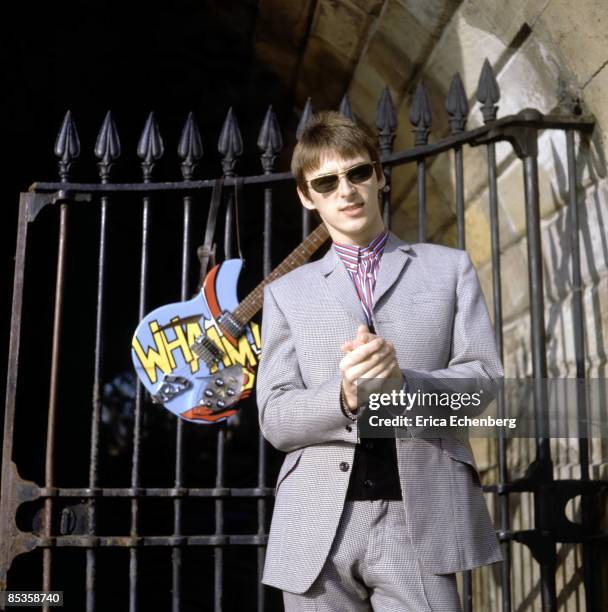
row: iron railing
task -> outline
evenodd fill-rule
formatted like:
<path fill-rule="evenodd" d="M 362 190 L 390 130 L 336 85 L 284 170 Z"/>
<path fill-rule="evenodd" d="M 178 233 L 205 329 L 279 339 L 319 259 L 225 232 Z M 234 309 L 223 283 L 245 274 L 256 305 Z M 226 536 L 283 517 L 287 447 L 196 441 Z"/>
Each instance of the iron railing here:
<path fill-rule="evenodd" d="M 0 517 L 0 589 L 13 589 L 9 571 L 17 556 L 42 551 L 41 582 L 30 582 L 31 589 L 63 588 L 53 577 L 55 555 L 64 548 L 85 549 L 84 603 L 78 601 L 77 609 L 95 610 L 100 588 L 97 566 L 101 549 L 128 550 L 128 606 L 132 612 L 141 607 L 140 575 L 144 551 L 151 546 L 171 550 L 171 609 L 186 610 L 188 595 L 181 582 L 186 569 L 184 554 L 194 546 L 214 550 L 212 591 L 206 604 L 219 611 L 231 578 L 226 576 L 224 554 L 232 545 L 256 548 L 257 572 L 257 610 L 267 609 L 266 590 L 260 583 L 273 488 L 268 485 L 268 446 L 258 431 L 256 483 L 251 486 L 229 486 L 226 477 L 226 445 L 229 425 L 217 425 L 214 486 L 188 486 L 184 477 L 187 425 L 176 419 L 173 446 L 173 483 L 164 487 L 141 486 L 144 411 L 160 409 L 149 406 L 138 383 L 131 415 L 127 415 L 131 441 L 130 480 L 127 486 L 102 486 L 99 473 L 104 404 L 104 338 L 107 332 L 106 315 L 115 307 L 108 296 L 108 271 L 113 242 L 108 233 L 109 217 L 120 207 L 141 203 L 137 316 L 140 320 L 149 308 L 150 258 L 157 246 L 151 237 L 153 212 L 161 195 L 182 199 L 181 263 L 179 267 L 181 301 L 192 292 L 193 216 L 203 209 L 216 180 L 194 180 L 194 170 L 202 155 L 201 138 L 192 114 L 187 119 L 178 148 L 183 179 L 172 182 L 152 181 L 155 167 L 165 151 L 154 114 L 149 115 L 137 149 L 141 162 L 142 180 L 126 183 L 111 182 L 111 170 L 122 152 L 112 114 L 106 116 L 95 145 L 100 182 L 84 183 L 71 181 L 70 167 L 81 151 L 74 120 L 67 113 L 54 149 L 59 161 L 59 182 L 35 182 L 28 192 L 21 194 L 18 224 L 4 431 Z M 530 109 L 497 120 L 498 88 L 491 68 L 486 60 L 477 90 L 485 125 L 467 131 L 468 101 L 459 75 L 453 78 L 447 101 L 451 134 L 434 143 L 427 142 L 432 125 L 429 100 L 422 84 L 415 93 L 410 116 L 415 138 L 414 148 L 392 152 L 398 121 L 388 88 L 381 95 L 375 122 L 388 186 L 383 193 L 383 217 L 389 225 L 392 204 L 390 186 L 392 169 L 412 162 L 417 165 L 418 240 L 427 241 L 426 170 L 431 159 L 454 150 L 455 210 L 458 248 L 466 248 L 463 146 L 484 146 L 487 152 L 494 323 L 499 352 L 503 355 L 503 326 L 496 143 L 508 140 L 523 165 L 530 301 L 532 358 L 538 408 L 546 402 L 542 382 L 547 376 L 537 157 L 538 132 L 542 130 L 560 130 L 566 133 L 576 366 L 578 379 L 586 377 L 574 133 L 589 134 L 594 124 L 592 117 L 549 115 Z M 583 543 L 583 571 L 587 610 L 594 609 L 594 570 L 591 564 L 593 547 L 605 545 L 607 534 L 601 533 L 591 505 L 608 483 L 589 479 L 588 439 L 580 439 L 580 480 L 554 480 L 549 439 L 536 439 L 536 457 L 523 478 L 510 482 L 507 477 L 506 439 L 498 436 L 498 482 L 483 489 L 497 497 L 499 536 L 504 556 L 501 572 L 502 610 L 511 611 L 511 542 L 527 545 L 540 566 L 542 609 L 556 611 L 556 543 L 569 542 Z M 69 322 L 64 317 L 68 262 L 68 233 L 80 230 L 70 225 L 70 215 L 84 206 L 98 211 L 94 332 L 90 381 L 88 479 L 85 486 L 62 486 L 56 476 L 56 460 L 71 450 L 56 445 L 57 431 L 66 414 L 70 396 L 59 392 L 72 374 L 61 369 L 62 339 Z M 16 416 L 25 409 L 19 394 L 27 379 L 20 369 L 34 339 L 23 324 L 27 264 L 36 247 L 30 231 L 48 205 L 58 214 L 56 273 L 55 277 L 43 483 L 22 479 L 15 460 L 15 444 L 23 444 L 24 434 L 16 429 Z M 271 106 L 266 115 L 258 138 L 263 174 L 236 178 L 235 165 L 244 148 L 236 118 L 230 110 L 218 141 L 226 193 L 241 179 L 246 189 L 263 188 L 262 275 L 270 274 L 276 237 L 273 241 L 276 190 L 293 182 L 290 172 L 275 172 L 275 160 L 283 146 L 279 127 Z M 172 534 L 163 536 L 145 534 L 140 515 L 142 504 L 151 500 L 172 501 Z M 256 531 L 230 535 L 225 528 L 226 503 L 233 499 L 256 500 Z M 103 535 L 98 523 L 100 504 L 129 500 L 128 535 Z M 534 527 L 524 531 L 510 529 L 509 494 L 523 491 L 534 494 Z M 214 524 L 211 533 L 188 533 L 185 522 L 191 514 L 188 504 L 197 499 L 214 501 Z M 234 257 L 235 200 L 229 195 L 225 199 L 223 257 Z M 582 495 L 582 525 L 575 527 L 562 512 L 550 514 L 576 495 Z M 26 527 L 17 525 L 18 514 L 28 502 L 43 503 Z M 464 609 L 473 610 L 471 578 L 469 571 L 464 576 Z M 302 211 L 301 236 L 309 234 L 312 221 L 308 211 Z M 312 107 L 309 99 L 302 115 L 297 135 L 311 116 Z M 339 111 L 353 117 L 346 97 Z M 504 411 L 504 397 L 498 397 L 498 410 Z M 37 284 L 38 277 L 27 278 L 28 283 Z M 152 441 L 159 449 L 165 440 Z M 585 410 L 584 396 L 578 405 Z"/>

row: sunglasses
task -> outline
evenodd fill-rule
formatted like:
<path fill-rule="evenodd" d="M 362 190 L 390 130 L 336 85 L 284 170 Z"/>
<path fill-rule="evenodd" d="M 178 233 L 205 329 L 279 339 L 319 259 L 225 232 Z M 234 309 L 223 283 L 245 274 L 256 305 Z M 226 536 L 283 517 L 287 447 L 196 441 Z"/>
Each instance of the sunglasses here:
<path fill-rule="evenodd" d="M 307 181 L 315 192 L 323 194 L 334 191 L 339 185 L 340 176 L 345 175 L 350 183 L 356 185 L 360 184 L 370 179 L 373 175 L 375 162 L 365 162 L 356 165 L 344 171 L 332 174 L 323 175 Z"/>

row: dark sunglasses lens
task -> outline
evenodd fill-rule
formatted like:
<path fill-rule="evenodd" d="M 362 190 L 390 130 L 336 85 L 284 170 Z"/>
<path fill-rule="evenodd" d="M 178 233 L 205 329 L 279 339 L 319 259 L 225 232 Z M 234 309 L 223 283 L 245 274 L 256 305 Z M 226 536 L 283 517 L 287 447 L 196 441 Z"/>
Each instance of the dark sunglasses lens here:
<path fill-rule="evenodd" d="M 337 175 L 328 175 L 313 179 L 310 183 L 312 188 L 319 193 L 327 193 L 333 191 L 337 187 L 338 183 L 338 179 Z"/>
<path fill-rule="evenodd" d="M 366 163 L 355 167 L 348 171 L 347 176 L 348 180 L 352 183 L 357 184 L 364 182 L 370 179 L 373 173 L 373 165 L 370 163 Z"/>

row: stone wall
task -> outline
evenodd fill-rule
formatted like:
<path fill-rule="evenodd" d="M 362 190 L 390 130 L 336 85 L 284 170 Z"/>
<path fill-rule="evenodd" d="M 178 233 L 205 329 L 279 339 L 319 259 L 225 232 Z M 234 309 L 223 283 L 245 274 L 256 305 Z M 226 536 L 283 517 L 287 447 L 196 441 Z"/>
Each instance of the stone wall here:
<path fill-rule="evenodd" d="M 474 98 L 482 61 L 487 56 L 495 68 L 502 95 L 499 105 L 499 118 L 530 106 L 548 114 L 570 113 L 579 109 L 598 118 L 592 138 L 576 138 L 579 185 L 578 197 L 583 281 L 587 376 L 605 378 L 608 337 L 608 190 L 603 143 L 608 135 L 608 118 L 603 96 L 608 95 L 608 42 L 604 27 L 608 19 L 608 8 L 599 9 L 599 4 L 586 2 L 574 12 L 565 1 L 501 3 L 489 0 L 464 1 L 456 10 L 419 73 L 428 88 L 436 122 L 435 139 L 449 133 L 444 105 L 450 78 L 458 70 L 471 101 L 468 128 L 482 124 L 482 117 Z M 550 376 L 576 376 L 573 343 L 571 260 L 566 206 L 568 195 L 565 135 L 549 130 L 539 136 L 539 183 L 541 207 L 548 367 Z M 531 375 L 531 359 L 526 236 L 522 164 L 507 143 L 497 147 L 504 331 L 504 359 L 506 376 Z M 492 304 L 488 192 L 485 149 L 481 147 L 465 150 L 466 245 L 476 265 L 490 309 Z M 433 242 L 455 243 L 453 157 L 445 155 L 433 160 L 428 170 L 429 226 Z M 581 572 L 581 546 L 559 545 L 557 580 L 560 609 L 585 609 Z M 538 567 L 524 546 L 513 544 L 512 592 L 515 609 L 538 609 L 540 602 Z M 396 232 L 415 240 L 416 216 L 415 167 L 411 167 L 394 173 L 393 193 L 398 206 L 394 214 Z M 553 440 L 552 447 L 556 478 L 577 478 L 578 474 L 578 440 Z M 476 609 L 498 609 L 500 576 L 495 568 L 486 568 L 475 575 Z M 511 479 L 519 476 L 534 457 L 533 444 L 527 440 L 512 440 L 508 452 Z M 533 527 L 533 501 L 531 495 L 511 495 L 512 528 L 523 529 Z M 393 90 L 398 105 L 401 130 L 396 141 L 396 149 L 412 146 L 408 117 L 413 91 Z M 608 478 L 608 446 L 597 439 L 591 441 L 591 478 Z M 496 482 L 496 445 L 478 439 L 475 452 L 486 470 L 486 482 Z M 580 505 L 577 497 L 568 509 L 573 520 L 579 517 Z M 489 505 L 495 510 L 495 500 L 488 499 Z"/>
<path fill-rule="evenodd" d="M 512 114 L 530 106 L 546 114 L 594 114 L 598 122 L 591 137 L 576 138 L 587 376 L 607 377 L 608 316 L 608 185 L 604 143 L 608 140 L 608 7 L 603 2 L 554 0 L 322 0 L 284 4 L 278 0 L 261 0 L 261 53 L 266 62 L 276 61 L 293 84 L 294 106 L 301 108 L 309 95 L 315 108 L 336 108 L 347 90 L 355 116 L 374 130 L 376 109 L 382 89 L 387 85 L 395 103 L 399 123 L 395 151 L 413 146 L 409 115 L 414 89 L 421 78 L 428 91 L 433 113 L 432 143 L 450 133 L 445 102 L 452 75 L 459 71 L 466 90 L 470 109 L 468 128 L 482 125 L 482 116 L 474 96 L 484 58 L 492 64 L 501 90 L 498 117 Z M 548 369 L 551 376 L 574 376 L 571 267 L 566 208 L 568 193 L 565 135 L 561 132 L 545 131 L 539 138 L 539 181 L 542 227 Z M 497 144 L 505 367 L 506 377 L 531 375 L 527 254 L 522 165 L 508 143 Z M 489 214 L 485 147 L 465 148 L 466 246 L 477 268 L 490 310 L 492 306 Z M 427 228 L 433 242 L 455 245 L 455 195 L 453 156 L 443 154 L 427 164 Z M 393 170 L 393 229 L 404 238 L 416 242 L 416 169 L 414 164 Z M 540 609 L 539 569 L 524 546 L 513 544 L 513 609 Z M 558 591 L 561 610 L 584 610 L 580 546 L 559 546 Z M 500 602 L 498 569 L 494 567 L 475 572 L 476 610 L 497 610 Z M 552 447 L 556 478 L 578 477 L 578 445 L 576 440 L 554 440 Z M 517 477 L 535 457 L 532 442 L 513 440 L 508 449 L 510 478 Z M 533 507 L 531 495 L 512 495 L 511 524 L 514 529 L 533 527 Z M 496 482 L 496 450 L 491 442 L 476 440 L 476 453 L 487 483 Z M 608 478 L 608 443 L 591 440 L 591 477 Z M 270 31 L 295 22 L 295 40 L 282 35 L 279 55 L 264 41 L 275 40 Z M 270 19 L 263 7 L 291 11 L 288 17 Z M 577 499 L 568 509 L 572 518 L 579 516 Z M 608 574 L 607 561 L 597 572 Z M 496 508 L 496 499 L 487 498 L 491 508 Z"/>

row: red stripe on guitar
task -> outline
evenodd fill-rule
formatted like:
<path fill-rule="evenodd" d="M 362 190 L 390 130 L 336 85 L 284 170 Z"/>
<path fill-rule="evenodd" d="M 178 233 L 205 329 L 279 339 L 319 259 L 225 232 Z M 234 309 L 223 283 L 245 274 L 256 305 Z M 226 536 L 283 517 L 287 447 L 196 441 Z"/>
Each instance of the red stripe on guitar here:
<path fill-rule="evenodd" d="M 217 300 L 216 283 L 217 275 L 221 264 L 217 264 L 206 276 L 203 283 L 203 292 L 212 317 L 217 320 L 221 314 L 221 309 Z M 227 340 L 236 348 L 237 346 L 237 340 L 232 336 L 222 327 L 222 331 Z"/>
<path fill-rule="evenodd" d="M 220 307 L 217 298 L 215 288 L 215 282 L 220 266 L 219 264 L 212 268 L 212 269 L 206 276 L 203 283 L 203 290 L 205 298 L 210 310 L 211 315 L 215 318 L 219 317 L 221 313 Z"/>
<path fill-rule="evenodd" d="M 232 408 L 224 411 L 214 412 L 210 409 L 206 407 L 198 406 L 182 413 L 180 416 L 192 421 L 205 421 L 211 423 L 223 420 L 237 413 L 239 408 Z"/>

